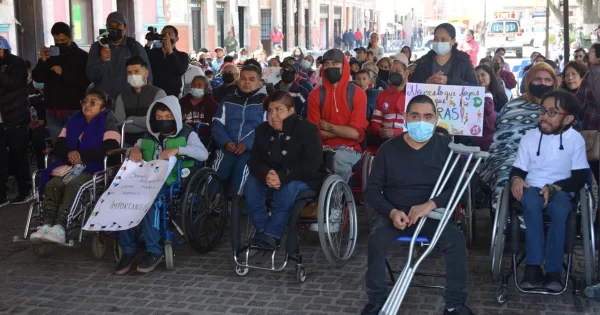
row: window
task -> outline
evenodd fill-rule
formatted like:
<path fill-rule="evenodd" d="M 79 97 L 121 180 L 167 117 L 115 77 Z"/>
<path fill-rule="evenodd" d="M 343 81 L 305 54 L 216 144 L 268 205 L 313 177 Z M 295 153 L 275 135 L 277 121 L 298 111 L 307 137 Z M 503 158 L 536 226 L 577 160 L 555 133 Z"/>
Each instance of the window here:
<path fill-rule="evenodd" d="M 503 33 L 504 31 L 504 22 L 495 22 L 491 24 L 490 29 L 490 33 Z"/>
<path fill-rule="evenodd" d="M 271 26 L 271 10 L 269 9 L 261 9 L 261 40 L 270 40 Z"/>
<path fill-rule="evenodd" d="M 508 21 L 506 22 L 505 23 L 505 32 L 510 33 L 515 33 L 519 32 L 519 27 L 518 22 L 514 21 Z"/>
<path fill-rule="evenodd" d="M 70 8 L 71 24 L 73 39 L 74 42 L 80 45 L 90 45 L 94 42 L 93 29 L 92 5 L 91 0 L 70 0 Z"/>

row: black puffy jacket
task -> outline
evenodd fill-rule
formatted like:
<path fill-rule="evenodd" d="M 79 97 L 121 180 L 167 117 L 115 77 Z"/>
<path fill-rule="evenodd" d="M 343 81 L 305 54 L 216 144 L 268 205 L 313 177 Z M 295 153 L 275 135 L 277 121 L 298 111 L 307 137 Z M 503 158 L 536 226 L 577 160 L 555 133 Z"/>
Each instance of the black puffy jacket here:
<path fill-rule="evenodd" d="M 27 83 L 28 73 L 27 68 L 23 59 L 9 53 L 6 49 L 4 58 L 0 59 L 0 112 L 5 129 L 29 124 L 30 120 L 29 100 L 28 98 Z"/>
<path fill-rule="evenodd" d="M 446 75 L 448 79 L 447 85 L 470 86 L 479 86 L 475 71 L 468 54 L 457 50 L 455 45 L 451 50 L 452 56 L 452 66 L 450 72 Z M 417 61 L 417 65 L 413 73 L 409 78 L 409 82 L 416 83 L 426 83 L 426 80 L 433 75 L 433 59 L 437 54 L 432 50 Z"/>

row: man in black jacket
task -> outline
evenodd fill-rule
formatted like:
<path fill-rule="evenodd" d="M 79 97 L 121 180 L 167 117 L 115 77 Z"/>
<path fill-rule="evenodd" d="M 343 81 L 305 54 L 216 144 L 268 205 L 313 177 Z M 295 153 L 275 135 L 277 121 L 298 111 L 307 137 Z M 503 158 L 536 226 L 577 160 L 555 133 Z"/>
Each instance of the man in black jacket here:
<path fill-rule="evenodd" d="M 6 194 L 7 171 L 8 167 L 9 155 L 7 148 L 10 150 L 11 160 L 20 163 L 16 165 L 10 165 L 10 168 L 16 168 L 16 176 L 19 194 L 12 202 L 16 204 L 25 203 L 32 199 L 30 193 L 31 186 L 27 152 L 29 140 L 28 135 L 28 125 L 30 121 L 30 113 L 27 87 L 28 71 L 23 59 L 11 54 L 11 48 L 8 42 L 4 37 L 0 36 L 0 208 L 9 204 Z"/>
<path fill-rule="evenodd" d="M 58 22 L 53 25 L 51 31 L 55 44 L 60 49 L 60 55 L 56 56 L 50 56 L 50 50 L 46 47 L 42 47 L 40 51 L 40 58 L 32 74 L 33 80 L 39 83 L 44 83 L 44 96 L 47 108 L 46 123 L 53 141 L 57 139 L 62 129 L 66 124 L 70 117 L 80 110 L 81 106 L 80 103 L 90 82 L 86 74 L 86 67 L 88 59 L 88 53 L 81 49 L 73 41 L 71 30 L 70 26 L 63 22 Z"/>
<path fill-rule="evenodd" d="M 167 95 L 179 97 L 182 92 L 183 80 L 183 76 L 187 70 L 189 62 L 189 57 L 187 53 L 179 51 L 175 48 L 176 44 L 179 40 L 177 27 L 168 25 L 163 28 L 162 33 L 164 37 L 162 41 L 162 47 L 150 49 L 146 46 L 151 67 L 154 79 L 153 85 L 165 91 Z"/>
<path fill-rule="evenodd" d="M 222 70 L 222 74 L 223 84 L 219 86 L 213 90 L 213 95 L 217 103 L 222 103 L 221 102 L 226 96 L 234 93 L 238 87 L 237 82 L 239 78 L 239 69 L 235 65 L 231 64 L 226 64 Z"/>

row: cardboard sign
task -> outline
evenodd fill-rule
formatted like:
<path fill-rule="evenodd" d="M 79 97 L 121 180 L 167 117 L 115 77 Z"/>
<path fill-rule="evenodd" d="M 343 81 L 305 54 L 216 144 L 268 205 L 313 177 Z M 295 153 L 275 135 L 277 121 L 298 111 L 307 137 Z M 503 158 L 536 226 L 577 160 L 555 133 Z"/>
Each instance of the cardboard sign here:
<path fill-rule="evenodd" d="M 484 107 L 485 91 L 484 87 L 441 85 L 431 84 L 408 83 L 406 87 L 406 98 L 405 109 L 411 99 L 418 95 L 425 95 L 430 97 L 436 105 L 438 116 L 438 126 L 445 128 L 452 135 L 457 135 L 481 137 L 483 132 Z"/>
<path fill-rule="evenodd" d="M 90 216 L 83 229 L 90 231 L 120 231 L 136 227 L 141 221 L 151 207 L 167 178 L 177 161 L 176 157 L 172 157 L 168 160 L 158 160 L 136 163 L 128 159 L 123 163 L 109 187 L 98 200 Z"/>
<path fill-rule="evenodd" d="M 265 81 L 266 83 L 270 83 L 274 85 L 278 83 L 281 79 L 280 72 L 281 67 L 266 67 L 262 69 L 263 74 L 262 77 Z"/>

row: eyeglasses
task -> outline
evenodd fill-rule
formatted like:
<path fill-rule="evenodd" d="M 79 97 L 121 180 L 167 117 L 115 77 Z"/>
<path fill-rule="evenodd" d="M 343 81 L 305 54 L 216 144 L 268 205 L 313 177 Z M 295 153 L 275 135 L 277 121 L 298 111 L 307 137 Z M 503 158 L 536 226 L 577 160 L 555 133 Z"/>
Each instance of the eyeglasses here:
<path fill-rule="evenodd" d="M 540 107 L 538 111 L 540 115 L 541 116 L 546 115 L 550 117 L 555 117 L 557 114 L 565 116 L 568 114 L 564 112 L 559 112 L 555 110 L 549 109 L 551 110 L 547 110 L 543 107 Z"/>
<path fill-rule="evenodd" d="M 85 99 L 80 101 L 81 106 L 95 107 L 95 106 L 103 104 L 100 102 L 95 100 L 91 100 Z"/>

